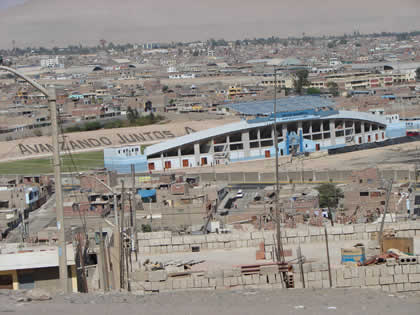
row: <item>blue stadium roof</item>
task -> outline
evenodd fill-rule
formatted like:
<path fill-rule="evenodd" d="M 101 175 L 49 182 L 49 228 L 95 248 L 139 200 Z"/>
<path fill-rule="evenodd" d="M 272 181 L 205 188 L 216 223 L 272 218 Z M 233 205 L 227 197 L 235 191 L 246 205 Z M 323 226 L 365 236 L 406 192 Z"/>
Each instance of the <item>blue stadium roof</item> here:
<path fill-rule="evenodd" d="M 277 113 L 285 112 L 289 112 L 302 111 L 312 109 L 322 108 L 326 107 L 330 108 L 334 107 L 334 102 L 328 99 L 315 96 L 298 96 L 294 97 L 282 98 L 277 99 Z M 227 107 L 244 115 L 263 116 L 267 116 L 271 115 L 274 111 L 274 100 L 269 100 L 265 101 L 259 101 L 230 104 Z"/>

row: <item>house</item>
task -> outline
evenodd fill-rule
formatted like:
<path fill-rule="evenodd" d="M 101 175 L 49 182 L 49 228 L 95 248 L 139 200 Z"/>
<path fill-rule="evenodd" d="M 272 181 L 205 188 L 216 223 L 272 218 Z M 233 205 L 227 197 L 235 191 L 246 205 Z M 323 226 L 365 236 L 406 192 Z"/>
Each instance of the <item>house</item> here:
<path fill-rule="evenodd" d="M 14 290 L 40 288 L 50 292 L 57 292 L 60 288 L 58 253 L 58 248 L 51 246 L 44 246 L 21 248 L 16 244 L 8 244 L 1 249 L 0 260 L 0 289 L 9 289 Z M 67 245 L 67 252 L 68 278 L 68 290 L 72 292 L 77 292 L 77 285 L 76 266 L 74 258 L 74 253 L 72 245 Z"/>

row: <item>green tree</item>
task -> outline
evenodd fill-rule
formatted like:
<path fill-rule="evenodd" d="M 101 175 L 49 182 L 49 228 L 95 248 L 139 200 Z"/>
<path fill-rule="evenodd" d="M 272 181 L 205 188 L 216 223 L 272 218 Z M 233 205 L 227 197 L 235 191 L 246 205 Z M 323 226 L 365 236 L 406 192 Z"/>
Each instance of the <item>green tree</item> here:
<path fill-rule="evenodd" d="M 339 96 L 339 88 L 337 83 L 335 82 L 329 82 L 328 81 L 327 86 L 329 90 L 329 93 L 333 95 L 335 97 Z"/>
<path fill-rule="evenodd" d="M 303 87 L 308 85 L 309 84 L 308 77 L 309 73 L 308 70 L 298 70 L 295 75 L 294 86 L 295 92 L 300 95 L 302 95 L 303 89 Z"/>
<path fill-rule="evenodd" d="M 331 49 L 336 47 L 336 41 L 332 41 L 328 43 L 327 46 L 327 47 Z"/>
<path fill-rule="evenodd" d="M 335 209 L 338 207 L 339 199 L 344 198 L 344 194 L 340 188 L 336 187 L 336 185 L 331 183 L 327 183 L 319 186 L 315 188 L 319 193 L 319 203 L 321 208 L 328 208 L 329 217 L 333 225 L 333 221 L 331 209 Z"/>
<path fill-rule="evenodd" d="M 139 116 L 139 114 L 137 110 L 137 109 L 132 110 L 131 106 L 128 106 L 127 111 L 127 119 L 128 119 L 130 123 L 134 123 Z"/>
<path fill-rule="evenodd" d="M 141 227 L 142 232 L 145 233 L 152 232 L 151 226 L 148 224 L 142 224 Z"/>
<path fill-rule="evenodd" d="M 306 93 L 309 95 L 317 95 L 321 94 L 321 90 L 317 88 L 315 88 L 311 87 L 307 89 Z"/>
<path fill-rule="evenodd" d="M 166 85 L 165 84 L 162 88 L 162 92 L 165 93 L 168 91 L 169 87 Z"/>

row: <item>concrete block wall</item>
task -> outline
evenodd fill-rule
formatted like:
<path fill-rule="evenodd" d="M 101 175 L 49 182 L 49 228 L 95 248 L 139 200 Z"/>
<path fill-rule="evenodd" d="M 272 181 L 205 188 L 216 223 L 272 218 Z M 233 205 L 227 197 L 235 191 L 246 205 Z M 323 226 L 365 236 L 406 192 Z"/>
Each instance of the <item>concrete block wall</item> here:
<path fill-rule="evenodd" d="M 174 235 L 170 232 L 166 231 L 160 232 L 138 233 L 139 247 L 140 254 L 153 254 L 177 252 L 190 252 L 193 246 L 199 246 L 200 250 L 206 250 L 232 248 L 242 248 L 257 247 L 263 242 L 266 246 L 266 256 L 272 251 L 269 246 L 274 245 L 274 231 L 237 232 L 229 234 L 186 235 Z M 371 240 L 372 233 L 376 233 L 380 228 L 380 224 L 357 224 L 355 225 L 337 225 L 327 228 L 328 238 L 330 241 L 353 240 Z M 282 234 L 284 245 L 290 244 L 307 243 L 324 241 L 325 237 L 324 228 L 309 226 L 305 225 L 294 229 L 282 229 Z M 385 229 L 393 229 L 396 233 L 396 237 L 412 237 L 420 235 L 420 221 L 409 221 L 411 222 L 393 223 L 385 223 Z"/>
<path fill-rule="evenodd" d="M 337 288 L 368 288 L 381 289 L 388 292 L 420 291 L 420 264 L 401 265 L 394 263 L 389 264 L 373 265 L 362 267 L 345 267 L 336 269 L 332 269 L 332 287 Z M 326 264 L 313 264 L 304 264 L 304 276 L 305 288 L 330 288 L 328 268 Z M 299 266 L 294 265 L 294 280 L 295 288 L 303 288 L 302 278 Z"/>
<path fill-rule="evenodd" d="M 281 276 L 275 266 L 269 266 L 269 268 L 262 268 L 259 274 L 247 275 L 242 275 L 240 270 L 236 269 L 213 271 L 206 273 L 192 273 L 191 275 L 179 277 L 172 277 L 163 270 L 157 271 L 140 271 L 132 273 L 131 278 L 131 287 L 133 291 L 154 292 L 164 292 L 182 290 L 211 290 L 237 288 L 282 288 L 282 282 Z"/>

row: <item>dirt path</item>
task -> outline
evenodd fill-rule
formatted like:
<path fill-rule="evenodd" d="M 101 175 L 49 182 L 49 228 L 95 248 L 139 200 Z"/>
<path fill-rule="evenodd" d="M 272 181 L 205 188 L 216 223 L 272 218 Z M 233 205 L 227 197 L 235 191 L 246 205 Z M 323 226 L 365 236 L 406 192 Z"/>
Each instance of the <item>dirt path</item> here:
<path fill-rule="evenodd" d="M 19 303 L 14 296 L 3 295 L 0 291 L 0 314 L 6 313 L 39 315 L 54 314 L 66 315 L 75 314 L 105 315 L 112 314 L 146 314 L 150 315 L 157 314 L 184 315 L 188 314 L 201 315 L 227 315 L 238 314 L 242 315 L 255 314 L 282 314 L 323 315 L 327 314 L 354 315 L 370 315 L 401 314 L 410 315 L 419 314 L 420 304 L 420 297 L 417 293 L 397 294 L 390 294 L 370 289 L 288 290 L 273 289 L 267 290 L 205 291 L 170 293 L 143 296 L 127 295 L 121 293 L 104 295 L 82 294 L 54 297 L 52 301 Z"/>

